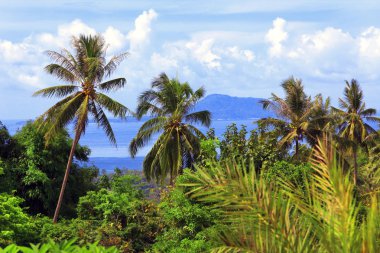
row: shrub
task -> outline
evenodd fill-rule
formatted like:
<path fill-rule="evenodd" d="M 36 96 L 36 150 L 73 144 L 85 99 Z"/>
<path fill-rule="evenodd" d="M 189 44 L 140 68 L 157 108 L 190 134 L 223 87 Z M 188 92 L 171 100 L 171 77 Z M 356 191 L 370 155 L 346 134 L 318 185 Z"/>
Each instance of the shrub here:
<path fill-rule="evenodd" d="M 1 193 L 0 196 L 0 245 L 7 245 L 11 243 L 26 244 L 24 243 L 32 242 L 36 240 L 38 236 L 35 225 L 30 217 L 20 206 L 23 201 L 23 199 L 5 193 Z"/>

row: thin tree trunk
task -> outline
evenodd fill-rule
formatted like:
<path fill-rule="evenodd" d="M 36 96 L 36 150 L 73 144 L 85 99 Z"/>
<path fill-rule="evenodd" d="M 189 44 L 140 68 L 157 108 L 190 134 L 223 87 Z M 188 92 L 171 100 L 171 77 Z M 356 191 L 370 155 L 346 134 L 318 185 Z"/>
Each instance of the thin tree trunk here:
<path fill-rule="evenodd" d="M 357 150 L 355 149 L 353 150 L 354 166 L 354 183 L 356 186 L 357 182 L 357 172 L 358 168 L 357 159 Z"/>
<path fill-rule="evenodd" d="M 67 183 L 68 178 L 69 176 L 73 158 L 76 147 L 77 143 L 78 144 L 80 136 L 80 131 L 77 131 L 74 138 L 71 149 L 65 173 L 61 188 L 57 204 L 54 215 L 53 219 L 53 223 L 57 223 L 58 218 L 61 206 L 63 199 L 64 193 Z"/>
<path fill-rule="evenodd" d="M 298 156 L 299 144 L 298 137 L 297 135 L 296 140 L 295 155 L 295 156 L 298 160 Z"/>

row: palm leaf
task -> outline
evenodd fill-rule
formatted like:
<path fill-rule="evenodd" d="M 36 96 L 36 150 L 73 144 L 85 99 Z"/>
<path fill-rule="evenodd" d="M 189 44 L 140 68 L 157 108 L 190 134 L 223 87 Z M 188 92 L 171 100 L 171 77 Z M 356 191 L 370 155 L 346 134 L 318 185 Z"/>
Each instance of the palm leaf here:
<path fill-rule="evenodd" d="M 74 92 L 77 92 L 79 87 L 75 85 L 62 85 L 60 86 L 55 86 L 42 89 L 34 93 L 33 96 L 36 96 L 41 95 L 45 97 L 51 97 L 55 96 L 58 97 L 62 97 L 67 96 Z"/>

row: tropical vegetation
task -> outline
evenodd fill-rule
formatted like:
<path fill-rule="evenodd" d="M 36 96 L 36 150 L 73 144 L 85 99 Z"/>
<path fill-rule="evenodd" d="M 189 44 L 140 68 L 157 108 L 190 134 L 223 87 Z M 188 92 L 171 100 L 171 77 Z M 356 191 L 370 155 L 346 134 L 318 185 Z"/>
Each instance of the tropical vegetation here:
<path fill-rule="evenodd" d="M 235 123 L 228 125 L 223 134 L 217 135 L 215 129 L 201 130 L 211 125 L 212 116 L 208 110 L 196 110 L 196 105 L 205 95 L 205 88 L 193 89 L 189 83 L 170 78 L 164 73 L 153 79 L 150 89 L 143 91 L 139 97 L 136 112 L 132 112 L 103 93 L 121 88 L 125 85 L 125 78 L 106 80 L 127 54 L 112 57 L 108 63 L 105 59 L 106 47 L 103 37 L 97 36 L 77 36 L 73 41 L 74 55 L 64 48 L 61 53 L 47 51 L 54 63 L 47 66 L 46 70 L 68 84 L 39 90 L 36 95 L 57 96 L 62 99 L 36 120 L 27 122 L 15 133 L 10 134 L 6 126 L 0 122 L 0 252 L 24 253 L 35 252 L 167 252 L 171 253 L 194 252 L 319 252 L 344 253 L 351 252 L 380 253 L 380 155 L 379 121 L 376 110 L 366 106 L 363 92 L 357 80 L 347 81 L 338 108 L 331 106 L 330 99 L 319 94 L 313 98 L 307 94 L 300 79 L 288 78 L 281 85 L 285 94 L 283 98 L 274 94 L 261 102 L 263 107 L 274 112 L 276 116 L 255 121 L 252 128 Z M 116 168 L 112 172 L 100 172 L 100 168 L 84 165 L 91 153 L 90 148 L 79 144 L 80 137 L 84 134 L 89 121 L 93 120 L 104 130 L 111 143 L 117 144 L 106 110 L 115 117 L 125 118 L 128 112 L 144 122 L 129 146 L 130 155 L 135 156 L 143 148 L 154 142 L 143 162 L 142 172 Z M 69 133 L 70 122 L 74 127 L 73 139 Z"/>

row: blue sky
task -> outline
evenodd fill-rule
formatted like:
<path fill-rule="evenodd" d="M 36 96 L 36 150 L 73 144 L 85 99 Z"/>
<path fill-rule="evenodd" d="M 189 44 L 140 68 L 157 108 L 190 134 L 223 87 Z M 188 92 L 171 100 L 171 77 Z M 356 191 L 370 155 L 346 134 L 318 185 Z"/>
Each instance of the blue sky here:
<path fill-rule="evenodd" d="M 70 38 L 81 33 L 100 33 L 106 36 L 109 55 L 128 51 L 131 55 L 120 67 L 114 77 L 126 77 L 128 83 L 124 89 L 111 95 L 131 108 L 135 108 L 137 95 L 149 87 L 151 79 L 163 71 L 174 77 L 178 76 L 181 81 L 188 81 L 194 87 L 204 86 L 209 94 L 219 93 L 237 96 L 270 97 L 271 92 L 281 95 L 280 82 L 292 75 L 302 79 L 307 92 L 312 95 L 319 93 L 332 98 L 334 105 L 342 93 L 345 79 L 357 78 L 362 85 L 368 106 L 380 109 L 380 22 L 378 16 L 380 9 L 380 1 L 245 1 L 241 0 L 197 1 L 166 1 L 162 0 L 142 1 L 96 1 L 60 0 L 11 1 L 0 1 L 0 119 L 33 119 L 47 109 L 57 100 L 32 97 L 33 92 L 41 88 L 62 83 L 44 72 L 43 67 L 50 62 L 43 54 L 44 50 L 59 50 L 63 47 L 70 48 Z"/>

